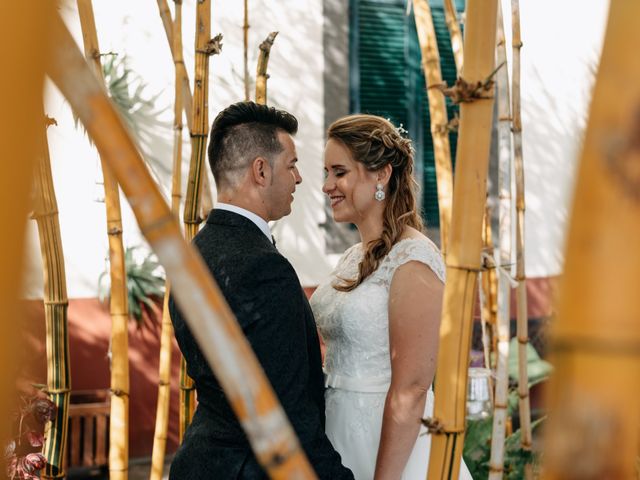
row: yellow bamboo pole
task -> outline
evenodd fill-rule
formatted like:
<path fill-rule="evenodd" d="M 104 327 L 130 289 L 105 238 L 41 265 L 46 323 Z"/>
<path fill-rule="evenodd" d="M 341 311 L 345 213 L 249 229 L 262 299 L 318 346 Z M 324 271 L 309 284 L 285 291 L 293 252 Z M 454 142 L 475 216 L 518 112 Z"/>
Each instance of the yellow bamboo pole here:
<path fill-rule="evenodd" d="M 188 241 L 192 240 L 198 232 L 202 219 L 200 215 L 200 202 L 203 179 L 206 175 L 203 171 L 209 125 L 208 124 L 208 84 L 209 56 L 220 52 L 221 46 L 221 35 L 210 39 L 211 7 L 211 0 L 202 0 L 197 3 L 196 12 L 195 69 L 194 96 L 193 101 L 191 137 L 192 148 L 184 211 L 185 237 Z M 195 406 L 194 386 L 193 381 L 188 375 L 184 358 L 182 358 L 180 372 L 180 439 L 182 439 L 187 427 L 191 421 Z"/>
<path fill-rule="evenodd" d="M 640 122 L 640 59 L 632 46 L 640 43 L 640 31 L 637 20 L 640 16 L 640 2 L 613 0 L 610 4 L 609 17 L 579 166 L 566 248 L 565 270 L 562 279 L 556 319 L 551 329 L 549 347 L 554 370 L 549 387 L 549 423 L 545 428 L 544 479 L 637 479 L 636 461 L 640 447 L 640 323 L 640 304 L 637 285 L 640 272 Z"/>
<path fill-rule="evenodd" d="M 525 190 L 523 156 L 520 90 L 520 53 L 522 45 L 520 30 L 519 0 L 512 0 L 511 7 L 512 15 L 512 124 L 514 155 L 515 192 L 516 196 L 516 245 L 516 303 L 518 351 L 518 378 L 519 414 L 522 448 L 526 451 L 532 450 L 532 432 L 528 372 L 527 368 L 528 320 L 524 243 Z M 525 468 L 526 479 L 533 477 L 531 465 L 527 464 Z"/>
<path fill-rule="evenodd" d="M 427 91 L 430 116 L 430 128 L 433 141 L 436 172 L 439 212 L 441 247 L 442 254 L 446 258 L 449 231 L 450 227 L 453 185 L 451 153 L 449 139 L 448 122 L 445 97 L 441 87 L 443 83 L 439 54 L 431 10 L 427 0 L 413 0 L 414 13 L 420 46 Z"/>
<path fill-rule="evenodd" d="M 503 478 L 505 446 L 508 419 L 507 410 L 509 387 L 509 376 L 508 365 L 510 336 L 511 258 L 512 200 L 511 185 L 512 152 L 511 129 L 511 114 L 505 37 L 501 5 L 498 1 L 496 60 L 499 66 L 496 74 L 497 84 L 498 138 L 498 179 L 499 219 L 498 252 L 494 261 L 498 267 L 497 308 L 497 333 L 498 341 L 496 369 L 496 378 L 489 472 L 489 480 L 499 480 Z"/>
<path fill-rule="evenodd" d="M 267 104 L 267 80 L 269 76 L 267 73 L 267 69 L 271 48 L 278 33 L 279 32 L 271 32 L 264 41 L 260 44 L 259 49 L 260 50 L 257 64 L 256 83 L 256 103 L 261 104 Z"/>
<path fill-rule="evenodd" d="M 464 48 L 465 55 L 463 74 L 458 83 L 487 85 L 484 91 L 473 101 L 465 101 L 460 108 L 460 122 L 453 202 L 453 211 L 446 271 L 447 279 L 443 302 L 443 312 L 435 386 L 436 395 L 432 425 L 432 439 L 428 475 L 429 479 L 458 479 L 464 438 L 469 351 L 478 275 L 481 264 L 483 210 L 486 198 L 486 185 L 493 110 L 493 87 L 486 82 L 493 70 L 495 52 L 497 0 L 469 0 L 467 4 L 467 17 Z"/>
<path fill-rule="evenodd" d="M 193 99 L 188 74 L 185 67 L 182 51 L 182 43 L 181 41 L 179 51 L 175 44 L 173 37 L 171 14 L 168 5 L 167 0 L 157 0 L 159 11 L 175 65 L 179 69 L 180 81 L 182 82 L 183 102 L 184 109 L 190 134 L 193 134 L 193 127 L 192 123 L 193 119 L 192 109 Z M 200 190 L 200 194 L 201 216 L 204 216 L 213 207 L 213 200 L 209 178 L 205 175 L 202 180 L 202 186 Z M 182 0 L 175 0 L 173 2 L 182 4 Z M 193 150 L 193 136 L 191 140 Z"/>
<path fill-rule="evenodd" d="M 459 22 L 457 16 L 456 8 L 454 4 L 454 0 L 444 0 L 445 21 L 449 32 L 456 69 L 458 76 L 462 71 L 464 59 L 463 52 L 463 38 Z"/>
<path fill-rule="evenodd" d="M 485 207 L 483 226 L 483 239 L 482 237 L 484 259 L 483 264 L 484 268 L 479 274 L 479 288 L 481 323 L 483 334 L 483 346 L 486 368 L 495 369 L 497 347 L 497 275 L 492 261 L 487 262 L 486 258 L 492 258 L 494 250 L 494 244 L 491 223 L 491 208 L 488 201 Z M 493 389 L 491 393 L 493 396 Z"/>
<path fill-rule="evenodd" d="M 169 420 L 171 385 L 171 364 L 173 329 L 169 313 L 168 304 L 170 293 L 170 282 L 166 279 L 163 306 L 160 345 L 158 395 L 150 476 L 150 480 L 161 480 L 163 475 Z M 182 54 L 182 0 L 176 0 L 172 39 L 175 76 L 174 115 L 174 140 L 172 169 L 171 210 L 177 221 L 180 221 L 181 189 L 182 140 L 183 122 L 183 92 L 182 73 L 184 69 L 184 64 Z"/>
<path fill-rule="evenodd" d="M 43 447 L 43 454 L 47 460 L 47 464 L 42 473 L 42 477 L 48 479 L 63 478 L 65 474 L 64 468 L 65 460 L 69 406 L 69 399 L 71 387 L 67 312 L 68 302 L 64 261 L 57 204 L 51 171 L 50 158 L 44 125 L 39 138 L 41 150 L 34 177 L 34 206 L 33 217 L 37 222 L 44 269 L 44 300 L 46 331 L 47 373 L 47 392 L 51 400 L 57 407 L 56 417 L 45 428 L 45 443 Z"/>
<path fill-rule="evenodd" d="M 182 237 L 179 226 L 150 175 L 134 141 L 99 83 L 87 66 L 59 15 L 55 14 L 49 17 L 49 23 L 54 33 L 55 52 L 49 57 L 48 72 L 79 117 L 99 151 L 114 173 L 130 203 L 142 232 L 159 259 L 172 283 L 172 291 L 204 355 L 222 386 L 245 432 L 258 460 L 271 478 L 284 480 L 292 478 L 309 479 L 316 478 L 285 415 L 250 346 L 200 256 Z"/>
<path fill-rule="evenodd" d="M 248 7 L 248 0 L 244 0 L 243 4 L 244 8 L 243 40 L 243 53 L 244 75 L 245 102 L 250 100 L 250 84 L 248 62 L 248 33 L 249 27 L 248 14 L 249 16 Z"/>
<path fill-rule="evenodd" d="M 178 52 L 173 37 L 173 23 L 168 5 L 167 0 L 157 0 L 159 11 L 167 39 L 174 61 L 175 67 L 179 70 L 180 80 L 182 83 L 183 105 L 187 121 L 188 127 L 191 131 L 192 113 L 192 107 L 193 101 L 189 77 L 183 60 L 182 47 Z M 182 3 L 182 0 L 174 0 L 175 3 Z M 179 43 L 182 45 L 182 41 Z"/>
<path fill-rule="evenodd" d="M 118 183 L 110 168 L 101 156 L 105 198 L 110 265 L 110 310 L 112 322 L 111 335 L 111 388 L 109 446 L 109 464 L 110 480 L 128 479 L 129 435 L 129 391 L 128 336 L 128 295 L 125 268 L 125 255 L 122 238 L 122 225 Z M 95 22 L 91 0 L 77 0 L 78 8 L 82 30 L 85 55 L 97 79 L 104 85 L 104 81 Z"/>
<path fill-rule="evenodd" d="M 36 8 L 27 2 L 3 2 L 0 18 L 0 43 L 11 47 L 3 51 L 3 58 L 12 69 L 12 74 L 0 75 L 0 101 L 5 111 L 12 114 L 0 115 L 0 144 L 2 148 L 2 167 L 4 174 L 0 175 L 0 223 L 5 234 L 0 235 L 0 263 L 2 267 L 0 278 L 0 303 L 3 307 L 4 319 L 0 341 L 0 409 L 4 416 L 0 424 L 0 443 L 6 446 L 12 434 L 12 423 L 8 413 L 16 409 L 16 377 L 19 366 L 16 361 L 20 322 L 15 320 L 23 317 L 18 299 L 23 269 L 24 237 L 29 205 L 29 196 L 39 145 L 32 139 L 37 138 L 42 127 L 42 94 L 45 60 L 50 54 L 51 43 L 49 18 L 53 12 L 54 2 L 43 2 Z M 2 472 L 6 472 L 5 455 L 0 455 L 0 467 Z"/>

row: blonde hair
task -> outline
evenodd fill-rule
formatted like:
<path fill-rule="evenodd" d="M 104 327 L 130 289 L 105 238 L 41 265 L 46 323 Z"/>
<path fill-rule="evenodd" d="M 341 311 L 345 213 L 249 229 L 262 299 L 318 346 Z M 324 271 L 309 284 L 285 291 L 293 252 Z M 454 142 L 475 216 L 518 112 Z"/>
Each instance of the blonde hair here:
<path fill-rule="evenodd" d="M 380 238 L 369 242 L 365 247 L 364 257 L 360 263 L 357 279 L 340 279 L 341 282 L 333 285 L 336 290 L 348 292 L 356 288 L 378 268 L 380 262 L 398 241 L 407 226 L 424 231 L 423 221 L 417 211 L 416 197 L 418 185 L 413 176 L 414 151 L 410 140 L 402 136 L 390 121 L 376 115 L 356 114 L 343 117 L 331 124 L 328 130 L 328 138 L 341 142 L 350 152 L 354 160 L 362 163 L 368 171 L 377 171 L 391 164 L 392 170 L 388 185 L 383 216 L 383 230 Z"/>

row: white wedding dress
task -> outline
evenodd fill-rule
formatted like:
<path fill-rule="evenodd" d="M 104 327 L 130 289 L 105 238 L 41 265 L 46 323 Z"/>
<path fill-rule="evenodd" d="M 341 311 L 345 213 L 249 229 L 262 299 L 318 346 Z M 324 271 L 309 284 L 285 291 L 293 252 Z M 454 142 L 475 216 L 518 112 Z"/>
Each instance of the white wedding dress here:
<path fill-rule="evenodd" d="M 391 378 L 388 321 L 388 301 L 389 289 L 395 270 L 409 261 L 418 261 L 430 267 L 440 280 L 444 281 L 445 269 L 440 252 L 432 242 L 424 239 L 406 239 L 398 242 L 381 262 L 376 271 L 352 292 L 340 292 L 331 287 L 337 278 L 349 279 L 356 278 L 363 251 L 362 244 L 356 244 L 345 252 L 327 282 L 318 287 L 310 302 L 322 337 L 326 345 L 325 366 L 326 433 L 337 452 L 341 455 L 343 464 L 352 470 L 356 480 L 373 480 L 380 437 L 384 404 Z M 422 427 L 402 476 L 403 480 L 426 480 L 429 456 L 430 437 Z M 431 388 L 427 396 L 424 417 L 432 416 L 434 398 Z M 463 462 L 459 479 L 472 479 Z"/>

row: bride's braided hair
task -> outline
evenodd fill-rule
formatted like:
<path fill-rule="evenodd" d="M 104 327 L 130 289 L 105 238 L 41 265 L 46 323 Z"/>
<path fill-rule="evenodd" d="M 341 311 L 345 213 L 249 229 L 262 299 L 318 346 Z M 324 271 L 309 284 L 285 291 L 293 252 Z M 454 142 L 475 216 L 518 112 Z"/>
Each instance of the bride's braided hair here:
<path fill-rule="evenodd" d="M 392 170 L 388 185 L 383 216 L 383 230 L 380 238 L 367 243 L 363 259 L 359 265 L 359 273 L 356 279 L 343 279 L 333 287 L 337 290 L 347 292 L 354 289 L 378 268 L 380 262 L 389 252 L 393 246 L 400 238 L 407 225 L 420 231 L 424 230 L 423 222 L 417 211 L 416 193 L 418 185 L 413 176 L 414 151 L 410 140 L 402 136 L 390 121 L 378 116 L 361 114 L 356 114 L 344 117 L 334 122 L 328 129 L 328 139 L 338 140 L 348 149 L 355 160 L 363 164 L 368 171 L 377 171 L 390 163 Z"/>

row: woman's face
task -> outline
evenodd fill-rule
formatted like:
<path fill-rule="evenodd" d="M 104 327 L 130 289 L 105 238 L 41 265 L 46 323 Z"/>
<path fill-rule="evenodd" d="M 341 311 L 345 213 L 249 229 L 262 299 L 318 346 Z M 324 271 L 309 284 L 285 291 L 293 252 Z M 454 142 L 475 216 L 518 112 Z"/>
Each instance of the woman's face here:
<path fill-rule="evenodd" d="M 322 190 L 329 198 L 335 222 L 347 222 L 357 224 L 361 222 L 378 202 L 374 198 L 377 181 L 377 174 L 366 169 L 363 164 L 354 160 L 349 150 L 339 140 L 329 139 L 325 147 L 324 158 L 325 181 Z"/>

